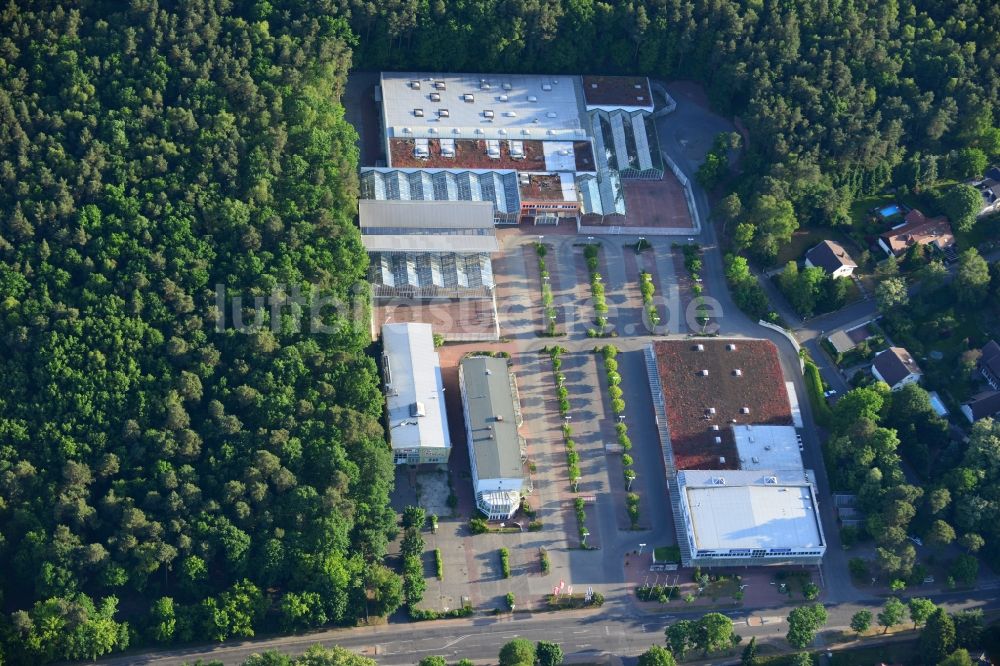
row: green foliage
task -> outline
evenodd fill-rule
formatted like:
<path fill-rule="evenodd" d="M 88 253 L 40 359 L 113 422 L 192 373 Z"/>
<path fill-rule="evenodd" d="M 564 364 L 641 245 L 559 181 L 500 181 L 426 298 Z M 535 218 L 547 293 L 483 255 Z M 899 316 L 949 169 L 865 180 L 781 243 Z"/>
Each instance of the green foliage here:
<path fill-rule="evenodd" d="M 741 666 L 755 666 L 758 650 L 756 641 L 756 637 L 752 637 L 741 653 L 741 660 L 740 662 Z"/>
<path fill-rule="evenodd" d="M 921 631 L 918 641 L 918 651 L 925 659 L 927 663 L 935 664 L 946 658 L 956 648 L 956 633 L 954 621 L 943 609 L 939 608 L 930 615 Z"/>
<path fill-rule="evenodd" d="M 815 419 L 820 426 L 828 426 L 833 416 L 831 409 L 825 399 L 822 379 L 818 367 L 811 361 L 804 362 L 804 374 L 805 382 Z"/>
<path fill-rule="evenodd" d="M 814 605 L 794 608 L 789 614 L 787 619 L 788 625 L 787 639 L 790 645 L 797 649 L 802 649 L 808 646 L 813 640 L 817 632 L 827 622 L 827 613 L 822 604 L 812 604 Z"/>
<path fill-rule="evenodd" d="M 632 528 L 634 529 L 638 526 L 639 518 L 639 506 L 640 498 L 638 494 L 630 492 L 626 496 L 626 507 Z"/>
<path fill-rule="evenodd" d="M 946 191 L 940 202 L 941 210 L 949 217 L 956 231 L 970 232 L 976 222 L 976 217 L 982 207 L 983 201 L 982 196 L 976 188 L 965 184 L 959 184 Z M 981 175 L 983 171 L 979 171 L 977 175 Z"/>
<path fill-rule="evenodd" d="M 339 104 L 354 41 L 343 13 L 321 4 L 249 3 L 170 5 L 29 3 L 7 13 L 0 102 L 5 120 L 0 145 L 5 186 L 0 194 L 0 338 L 7 353 L 0 354 L 0 467 L 8 477 L 0 510 L 5 545 L 0 551 L 0 592 L 9 611 L 52 616 L 8 635 L 1 648 L 14 663 L 91 658 L 127 645 L 126 620 L 150 640 L 200 640 L 257 634 L 281 596 L 263 598 L 261 588 L 322 596 L 322 612 L 333 622 L 349 623 L 364 614 L 362 569 L 384 555 L 394 518 L 388 508 L 393 466 L 379 420 L 382 402 L 367 332 L 346 319 L 349 308 L 328 308 L 315 319 L 331 332 L 311 331 L 310 304 L 331 298 L 348 304 L 369 263 L 356 227 L 357 136 Z M 279 286 L 306 299 L 299 326 L 291 305 L 238 312 L 247 325 L 260 318 L 257 332 L 237 332 L 232 297 L 249 306 Z M 155 604 L 127 603 L 116 616 L 112 594 Z M 216 309 L 216 284 L 226 289 L 222 312 Z M 358 322 L 366 321 L 364 297 L 358 303 Z"/>
<path fill-rule="evenodd" d="M 883 627 L 883 635 L 890 628 L 903 622 L 906 606 L 898 599 L 894 597 L 890 597 L 886 601 L 882 609 L 877 615 L 878 624 Z"/>
<path fill-rule="evenodd" d="M 938 663 L 938 666 L 973 666 L 974 663 L 968 651 L 963 648 L 959 648 L 942 661 Z"/>
<path fill-rule="evenodd" d="M 536 655 L 535 645 L 526 639 L 516 638 L 505 644 L 501 649 L 499 655 L 499 666 L 534 666 Z"/>
<path fill-rule="evenodd" d="M 469 520 L 468 526 L 469 525 L 470 532 L 475 535 L 479 534 L 483 534 L 489 531 L 489 525 L 486 519 L 479 517 L 474 517 Z"/>
<path fill-rule="evenodd" d="M 672 653 L 662 646 L 654 645 L 638 656 L 638 666 L 676 666 L 676 662 Z"/>
<path fill-rule="evenodd" d="M 858 611 L 852 616 L 850 624 L 851 629 L 859 635 L 869 630 L 873 620 L 873 616 L 872 612 L 866 609 Z"/>
<path fill-rule="evenodd" d="M 978 575 L 979 562 L 975 556 L 967 554 L 960 554 L 951 565 L 949 571 L 956 581 L 965 584 L 970 585 L 974 583 Z"/>
<path fill-rule="evenodd" d="M 425 657 L 418 662 L 418 666 L 447 666 L 447 660 L 442 656 L 434 655 Z"/>
<path fill-rule="evenodd" d="M 745 312 L 753 319 L 761 319 L 765 318 L 770 308 L 767 296 L 758 282 L 756 277 L 751 273 L 746 258 L 730 254 L 725 256 L 725 269 L 727 281 L 732 290 L 733 298 L 739 308 Z"/>
<path fill-rule="evenodd" d="M 509 551 L 506 547 L 499 548 L 499 557 L 502 574 L 504 578 L 510 578 L 511 572 L 509 557 Z"/>
<path fill-rule="evenodd" d="M 936 606 L 930 599 L 913 597 L 908 602 L 909 617 L 914 622 L 914 628 L 926 622 L 936 609 Z"/>

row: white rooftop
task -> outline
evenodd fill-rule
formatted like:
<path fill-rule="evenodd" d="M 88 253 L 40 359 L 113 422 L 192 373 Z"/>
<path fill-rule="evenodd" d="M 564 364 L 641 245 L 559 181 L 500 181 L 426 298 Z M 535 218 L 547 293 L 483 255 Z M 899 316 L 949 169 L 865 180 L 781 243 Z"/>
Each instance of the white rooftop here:
<path fill-rule="evenodd" d="M 824 545 L 811 484 L 801 475 L 773 474 L 741 471 L 681 471 L 678 476 L 691 520 L 697 550 L 766 549 L 787 548 L 792 550 L 823 547 Z"/>
<path fill-rule="evenodd" d="M 802 471 L 803 465 L 798 445 L 795 428 L 790 426 L 744 425 L 733 425 L 732 429 L 738 453 L 741 470 L 759 471 L 763 470 Z"/>
<path fill-rule="evenodd" d="M 587 136 L 581 125 L 582 101 L 579 77 L 558 75 L 490 74 L 467 74 L 412 72 L 399 73 L 383 72 L 381 76 L 381 88 L 385 130 L 389 136 L 406 138 L 441 136 L 482 139 L 523 138 L 522 130 L 527 129 L 533 139 L 583 139 Z"/>
<path fill-rule="evenodd" d="M 438 353 L 434 349 L 432 325 L 420 323 L 395 323 L 382 326 L 383 354 L 386 382 L 386 394 L 390 441 L 392 449 L 414 449 L 424 446 L 449 448 L 451 444 L 444 403 L 444 392 Z"/>

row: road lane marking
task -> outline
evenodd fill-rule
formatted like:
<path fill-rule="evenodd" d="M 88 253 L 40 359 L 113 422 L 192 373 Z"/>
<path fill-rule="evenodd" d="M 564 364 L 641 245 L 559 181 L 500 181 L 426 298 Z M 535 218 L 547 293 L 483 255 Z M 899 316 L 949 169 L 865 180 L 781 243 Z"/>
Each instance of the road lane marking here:
<path fill-rule="evenodd" d="M 449 648 L 453 646 L 464 639 L 468 637 L 468 635 L 464 635 L 458 637 L 453 640 L 446 643 L 441 647 L 444 649 Z"/>

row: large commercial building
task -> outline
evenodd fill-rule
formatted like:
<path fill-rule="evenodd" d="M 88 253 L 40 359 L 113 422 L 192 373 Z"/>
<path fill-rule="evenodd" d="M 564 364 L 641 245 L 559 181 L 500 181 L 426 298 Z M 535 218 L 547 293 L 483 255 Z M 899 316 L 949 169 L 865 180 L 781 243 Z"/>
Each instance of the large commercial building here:
<path fill-rule="evenodd" d="M 526 445 L 519 432 L 522 419 L 515 377 L 509 370 L 506 359 L 481 356 L 464 358 L 459 365 L 459 375 L 473 483 L 477 508 L 491 520 L 501 520 L 509 518 L 517 511 L 524 486 L 523 465 L 526 453 Z"/>
<path fill-rule="evenodd" d="M 654 342 L 647 350 L 647 365 L 682 560 L 685 566 L 721 566 L 775 564 L 819 564 L 826 548 L 818 513 L 813 473 L 803 468 L 789 395 L 774 345 L 767 340 L 701 339 L 693 341 L 668 340 Z"/>
<path fill-rule="evenodd" d="M 801 472 L 726 471 L 701 470 L 679 471 L 676 481 L 684 524 L 677 529 L 695 565 L 712 566 L 752 565 L 793 562 L 818 564 L 826 549 L 820 522 L 812 477 Z"/>
<path fill-rule="evenodd" d="M 362 197 L 411 200 L 468 200 L 492 202 L 496 224 L 554 224 L 562 220 L 596 216 L 613 220 L 626 214 L 621 178 L 663 178 L 663 166 L 652 118 L 653 99 L 648 80 L 643 77 L 596 77 L 496 74 L 407 73 L 382 73 L 378 89 L 386 166 L 362 169 Z"/>
<path fill-rule="evenodd" d="M 382 329 L 383 352 L 382 364 L 389 438 L 395 464 L 447 463 L 451 449 L 451 442 L 444 401 L 444 392 L 439 357 L 434 347 L 431 325 L 416 323 L 386 324 Z"/>

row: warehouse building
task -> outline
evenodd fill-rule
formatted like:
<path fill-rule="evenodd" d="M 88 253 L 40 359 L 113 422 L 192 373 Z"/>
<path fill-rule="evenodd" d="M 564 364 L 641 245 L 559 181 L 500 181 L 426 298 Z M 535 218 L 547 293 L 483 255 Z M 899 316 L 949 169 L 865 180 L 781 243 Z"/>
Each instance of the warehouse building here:
<path fill-rule="evenodd" d="M 473 483 L 477 508 L 491 520 L 506 520 L 518 510 L 522 492 L 525 488 L 523 466 L 526 456 L 526 444 L 519 432 L 522 419 L 515 377 L 509 370 L 506 359 L 481 356 L 464 358 L 459 365 L 459 379 L 462 398 Z"/>
<path fill-rule="evenodd" d="M 451 451 L 451 442 L 444 401 L 444 391 L 439 357 L 434 347 L 431 325 L 418 323 L 397 323 L 382 326 L 382 365 L 389 439 L 395 464 L 439 464 L 447 462 Z"/>

